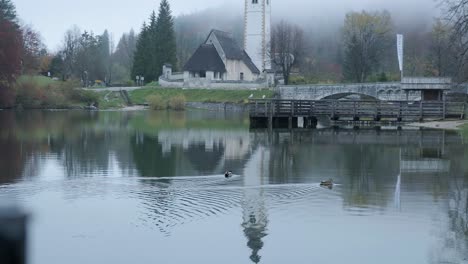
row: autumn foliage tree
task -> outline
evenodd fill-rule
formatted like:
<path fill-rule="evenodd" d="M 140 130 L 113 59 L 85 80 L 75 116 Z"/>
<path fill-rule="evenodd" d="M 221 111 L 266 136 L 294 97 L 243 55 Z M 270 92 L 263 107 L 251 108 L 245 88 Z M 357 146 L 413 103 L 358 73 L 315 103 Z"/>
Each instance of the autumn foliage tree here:
<path fill-rule="evenodd" d="M 12 4 L 10 0 L 0 0 L 0 107 L 11 107 L 14 103 L 14 93 L 12 85 L 20 71 L 21 67 L 21 55 L 22 39 L 20 30 L 16 20 L 16 14 L 14 5 Z"/>
<path fill-rule="evenodd" d="M 43 58 L 47 56 L 47 52 L 44 44 L 42 43 L 40 34 L 29 25 L 25 25 L 21 27 L 22 37 L 22 48 L 21 52 L 22 66 L 22 70 L 24 74 L 36 74 L 41 71 L 41 62 Z"/>

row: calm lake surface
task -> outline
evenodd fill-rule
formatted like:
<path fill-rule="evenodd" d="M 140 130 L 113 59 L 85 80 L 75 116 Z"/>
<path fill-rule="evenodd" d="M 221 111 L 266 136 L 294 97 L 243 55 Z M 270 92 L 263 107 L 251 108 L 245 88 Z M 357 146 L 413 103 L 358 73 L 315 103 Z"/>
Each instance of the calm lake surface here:
<path fill-rule="evenodd" d="M 197 111 L 182 113 L 150 112 L 56 112 L 26 111 L 19 113 L 0 111 L 0 201 L 13 201 L 23 206 L 31 214 L 30 227 L 29 258 L 31 264 L 134 263 L 264 263 L 271 264 L 296 263 L 379 264 L 412 263 L 468 263 L 468 147 L 460 134 L 442 131 L 353 129 L 322 129 L 303 131 L 281 131 L 249 130 L 248 118 L 242 115 Z M 319 181 L 333 178 L 337 184 L 333 189 L 320 188 Z M 231 169 L 236 176 L 226 180 L 223 176 L 225 169 Z"/>

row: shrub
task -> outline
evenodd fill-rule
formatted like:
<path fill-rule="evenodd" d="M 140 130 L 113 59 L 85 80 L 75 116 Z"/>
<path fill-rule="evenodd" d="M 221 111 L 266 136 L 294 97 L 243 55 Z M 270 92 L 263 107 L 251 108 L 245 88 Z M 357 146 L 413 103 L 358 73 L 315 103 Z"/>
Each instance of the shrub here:
<path fill-rule="evenodd" d="M 159 83 L 157 81 L 153 81 L 145 85 L 145 87 L 158 87 L 159 85 Z"/>
<path fill-rule="evenodd" d="M 33 79 L 24 79 L 17 82 L 15 86 L 16 92 L 16 104 L 20 104 L 26 108 L 39 108 L 42 104 L 45 97 L 45 92 L 40 86 L 35 83 Z"/>
<path fill-rule="evenodd" d="M 135 82 L 131 80 L 128 80 L 123 83 L 124 85 L 124 86 L 128 87 L 132 87 L 135 86 Z"/>
<path fill-rule="evenodd" d="M 0 108 L 9 108 L 14 106 L 15 100 L 15 93 L 14 89 L 10 83 L 6 81 L 1 81 L 0 79 Z"/>
<path fill-rule="evenodd" d="M 77 102 L 85 103 L 88 105 L 94 104 L 98 103 L 99 99 L 99 95 L 96 92 L 87 90 L 76 89 L 72 89 L 74 96 L 73 100 Z"/>
<path fill-rule="evenodd" d="M 169 101 L 169 108 L 173 110 L 180 111 L 185 110 L 186 99 L 184 95 L 179 95 L 172 97 Z"/>
<path fill-rule="evenodd" d="M 158 95 L 148 95 L 150 96 L 146 97 L 146 101 L 147 101 L 151 109 L 156 110 L 163 110 L 167 108 L 167 106 L 163 99 Z"/>
<path fill-rule="evenodd" d="M 47 79 L 36 77 L 27 77 L 27 76 L 19 79 L 15 86 L 16 92 L 16 104 L 21 105 L 25 108 L 65 108 L 70 106 L 74 103 L 84 103 L 89 105 L 93 103 L 97 103 L 99 100 L 99 95 L 92 91 L 88 91 L 74 88 L 80 86 L 75 82 L 69 81 L 65 82 L 57 81 L 53 81 L 47 77 Z"/>

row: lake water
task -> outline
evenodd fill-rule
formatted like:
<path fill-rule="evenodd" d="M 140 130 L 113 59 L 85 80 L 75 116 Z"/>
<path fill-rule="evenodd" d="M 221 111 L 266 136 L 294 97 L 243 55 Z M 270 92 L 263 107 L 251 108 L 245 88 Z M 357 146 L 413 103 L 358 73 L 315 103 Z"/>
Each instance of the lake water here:
<path fill-rule="evenodd" d="M 264 263 L 271 264 L 296 263 L 379 264 L 412 263 L 468 263 L 468 148 L 461 135 L 452 132 L 387 129 L 323 129 L 300 131 L 281 131 L 249 130 L 248 118 L 242 115 L 197 111 L 182 113 L 150 112 L 46 112 L 36 111 L 17 113 L 2 111 L 0 117 L 0 201 L 12 201 L 24 207 L 31 215 L 29 230 L 29 264 L 132 263 Z M 331 178 L 337 183 L 333 189 L 321 188 L 319 182 Z M 224 179 L 223 174 L 228 168 L 236 175 L 230 179 Z"/>

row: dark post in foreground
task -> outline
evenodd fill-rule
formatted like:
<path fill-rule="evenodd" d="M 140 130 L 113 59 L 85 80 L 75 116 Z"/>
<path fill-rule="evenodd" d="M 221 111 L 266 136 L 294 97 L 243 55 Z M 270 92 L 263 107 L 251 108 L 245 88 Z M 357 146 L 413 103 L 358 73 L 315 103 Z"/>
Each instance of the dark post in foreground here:
<path fill-rule="evenodd" d="M 27 222 L 27 216 L 21 211 L 15 208 L 7 207 L 6 208 L 0 207 L 0 263 L 5 264 L 26 264 L 26 246 L 27 230 L 26 226 Z"/>

